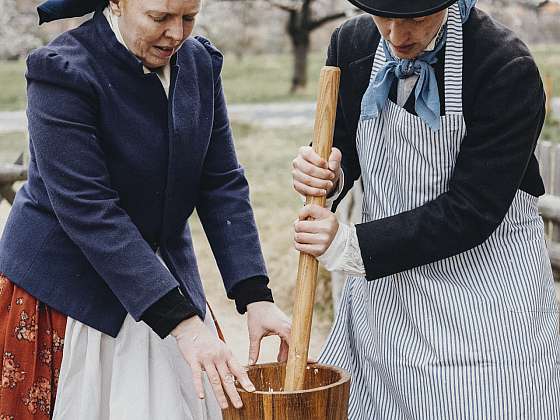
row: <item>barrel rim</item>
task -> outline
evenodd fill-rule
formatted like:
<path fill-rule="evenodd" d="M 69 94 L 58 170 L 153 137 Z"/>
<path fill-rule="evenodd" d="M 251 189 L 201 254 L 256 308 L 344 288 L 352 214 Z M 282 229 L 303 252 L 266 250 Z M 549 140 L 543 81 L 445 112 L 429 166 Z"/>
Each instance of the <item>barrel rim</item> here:
<path fill-rule="evenodd" d="M 302 394 L 323 391 L 343 385 L 347 382 L 349 382 L 351 378 L 350 374 L 345 370 L 336 366 L 318 363 L 308 363 L 305 369 L 314 367 L 317 368 L 322 368 L 335 371 L 340 375 L 340 379 L 334 383 L 320 387 L 302 390 L 290 391 L 258 391 L 249 392 L 245 390 L 240 386 L 236 386 L 237 390 L 240 392 L 248 394 L 277 395 L 283 395 Z M 286 362 L 271 362 L 267 363 L 254 365 L 248 367 L 249 370 L 271 366 L 286 365 Z"/>

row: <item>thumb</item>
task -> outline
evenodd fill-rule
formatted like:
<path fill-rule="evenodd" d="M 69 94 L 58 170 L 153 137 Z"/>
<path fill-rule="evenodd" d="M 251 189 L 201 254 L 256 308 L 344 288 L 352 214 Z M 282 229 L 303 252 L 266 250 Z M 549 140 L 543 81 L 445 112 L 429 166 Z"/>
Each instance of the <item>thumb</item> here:
<path fill-rule="evenodd" d="M 287 361 L 288 357 L 289 348 L 288 343 L 284 340 L 282 339 L 280 344 L 279 351 L 277 357 L 277 361 L 281 363 Z"/>
<path fill-rule="evenodd" d="M 333 147 L 328 161 L 328 166 L 330 170 L 337 172 L 340 167 L 340 166 L 342 155 L 341 151 L 338 149 Z"/>
<path fill-rule="evenodd" d="M 310 218 L 313 220 L 321 220 L 329 216 L 330 211 L 316 204 L 309 204 L 304 207 L 305 210 L 306 208 L 305 216 L 306 216 L 304 220 Z"/>
<path fill-rule="evenodd" d="M 253 365 L 257 362 L 259 355 L 260 349 L 260 345 L 262 337 L 257 335 L 250 335 L 249 340 L 250 338 L 249 351 L 249 358 L 248 363 L 249 365 Z"/>

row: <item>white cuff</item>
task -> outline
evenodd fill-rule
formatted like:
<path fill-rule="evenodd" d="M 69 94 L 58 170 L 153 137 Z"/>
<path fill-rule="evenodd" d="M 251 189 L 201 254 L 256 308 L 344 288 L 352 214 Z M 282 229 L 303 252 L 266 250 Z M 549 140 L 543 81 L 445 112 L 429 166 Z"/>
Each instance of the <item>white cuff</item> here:
<path fill-rule="evenodd" d="M 350 275 L 365 276 L 365 271 L 355 227 L 354 225 L 348 225 L 340 223 L 335 237 L 327 250 L 320 256 L 316 259 L 329 271 L 340 271 Z"/>

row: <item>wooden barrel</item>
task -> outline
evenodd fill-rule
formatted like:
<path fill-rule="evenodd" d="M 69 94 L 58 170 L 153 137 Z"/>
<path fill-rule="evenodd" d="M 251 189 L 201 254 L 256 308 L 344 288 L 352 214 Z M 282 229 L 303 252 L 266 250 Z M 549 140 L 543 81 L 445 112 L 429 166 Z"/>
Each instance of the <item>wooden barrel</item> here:
<path fill-rule="evenodd" d="M 350 375 L 343 370 L 332 366 L 317 364 L 309 364 L 306 369 L 303 390 L 288 392 L 283 392 L 286 368 L 286 363 L 271 363 L 249 367 L 248 375 L 257 390 L 251 394 L 238 387 L 243 403 L 242 409 L 236 409 L 230 404 L 229 408 L 223 411 L 223 420 L 347 420 L 347 415 L 350 384 Z"/>

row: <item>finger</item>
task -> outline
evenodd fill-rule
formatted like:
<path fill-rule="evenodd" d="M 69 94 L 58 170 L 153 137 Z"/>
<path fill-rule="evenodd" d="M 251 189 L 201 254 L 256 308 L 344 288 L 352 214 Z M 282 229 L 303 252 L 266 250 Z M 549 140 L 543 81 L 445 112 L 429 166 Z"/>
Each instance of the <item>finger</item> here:
<path fill-rule="evenodd" d="M 331 181 L 313 177 L 302 172 L 296 169 L 292 170 L 293 179 L 298 181 L 308 186 L 319 189 L 323 189 L 328 190 L 333 188 L 333 182 Z"/>
<path fill-rule="evenodd" d="M 249 340 L 250 338 L 249 351 L 249 358 L 248 363 L 249 365 L 253 365 L 257 362 L 259 355 L 260 351 L 260 347 L 261 337 L 255 336 L 250 335 Z"/>
<path fill-rule="evenodd" d="M 326 168 L 327 166 L 327 162 L 323 159 L 314 151 L 312 147 L 308 146 L 304 146 L 300 148 L 300 156 L 301 156 L 308 162 L 315 166 L 317 166 L 321 168 Z"/>
<path fill-rule="evenodd" d="M 295 249 L 301 252 L 311 255 L 315 257 L 322 255 L 324 251 L 323 247 L 318 245 L 300 244 L 296 242 L 294 244 Z"/>
<path fill-rule="evenodd" d="M 277 361 L 281 363 L 286 362 L 288 358 L 289 347 L 286 341 L 285 340 L 281 340 L 279 351 L 277 357 Z"/>
<path fill-rule="evenodd" d="M 319 244 L 324 243 L 326 239 L 326 235 L 322 234 L 312 233 L 300 232 L 296 232 L 294 235 L 294 241 L 301 244 Z"/>
<path fill-rule="evenodd" d="M 295 190 L 302 195 L 307 196 L 318 196 L 316 197 L 324 196 L 327 194 L 326 190 L 312 187 L 310 187 L 294 179 L 293 181 L 293 185 Z"/>
<path fill-rule="evenodd" d="M 237 379 L 241 385 L 246 391 L 251 392 L 255 392 L 255 387 L 249 378 L 245 368 L 242 367 L 237 361 L 237 360 L 233 358 L 228 359 L 227 363 L 230 370 Z"/>
<path fill-rule="evenodd" d="M 284 324 L 284 326 L 277 331 L 278 336 L 284 341 L 285 341 L 288 348 L 291 344 L 291 325 L 289 321 Z"/>
<path fill-rule="evenodd" d="M 314 234 L 320 233 L 324 231 L 324 226 L 320 221 L 310 220 L 299 220 L 294 223 L 294 228 L 295 232 L 298 232 Z"/>
<path fill-rule="evenodd" d="M 193 381 L 195 389 L 197 393 L 199 399 L 204 399 L 205 395 L 202 377 L 203 373 L 202 369 L 199 363 L 194 363 L 192 364 L 188 363 L 190 364 Z"/>
<path fill-rule="evenodd" d="M 222 386 L 222 381 L 220 375 L 216 369 L 215 365 L 212 361 L 204 362 L 204 367 L 207 373 L 209 381 L 214 391 L 214 393 L 219 404 L 222 409 L 227 409 L 228 405 Z"/>
<path fill-rule="evenodd" d="M 325 219 L 330 216 L 331 212 L 324 208 L 315 204 L 308 204 L 299 210 L 298 216 L 300 220 L 304 221 L 310 218 L 317 220 L 315 221 Z"/>
<path fill-rule="evenodd" d="M 293 163 L 293 167 L 298 170 L 308 175 L 312 176 L 316 178 L 328 180 L 333 178 L 334 176 L 333 172 L 329 169 L 326 160 L 324 166 L 319 166 L 309 162 L 303 159 L 296 159 Z"/>
<path fill-rule="evenodd" d="M 217 369 L 220 375 L 222 383 L 223 388 L 228 396 L 230 400 L 235 408 L 241 408 L 243 404 L 238 392 L 235 386 L 235 378 L 228 368 L 225 362 L 219 362 L 217 365 Z"/>

